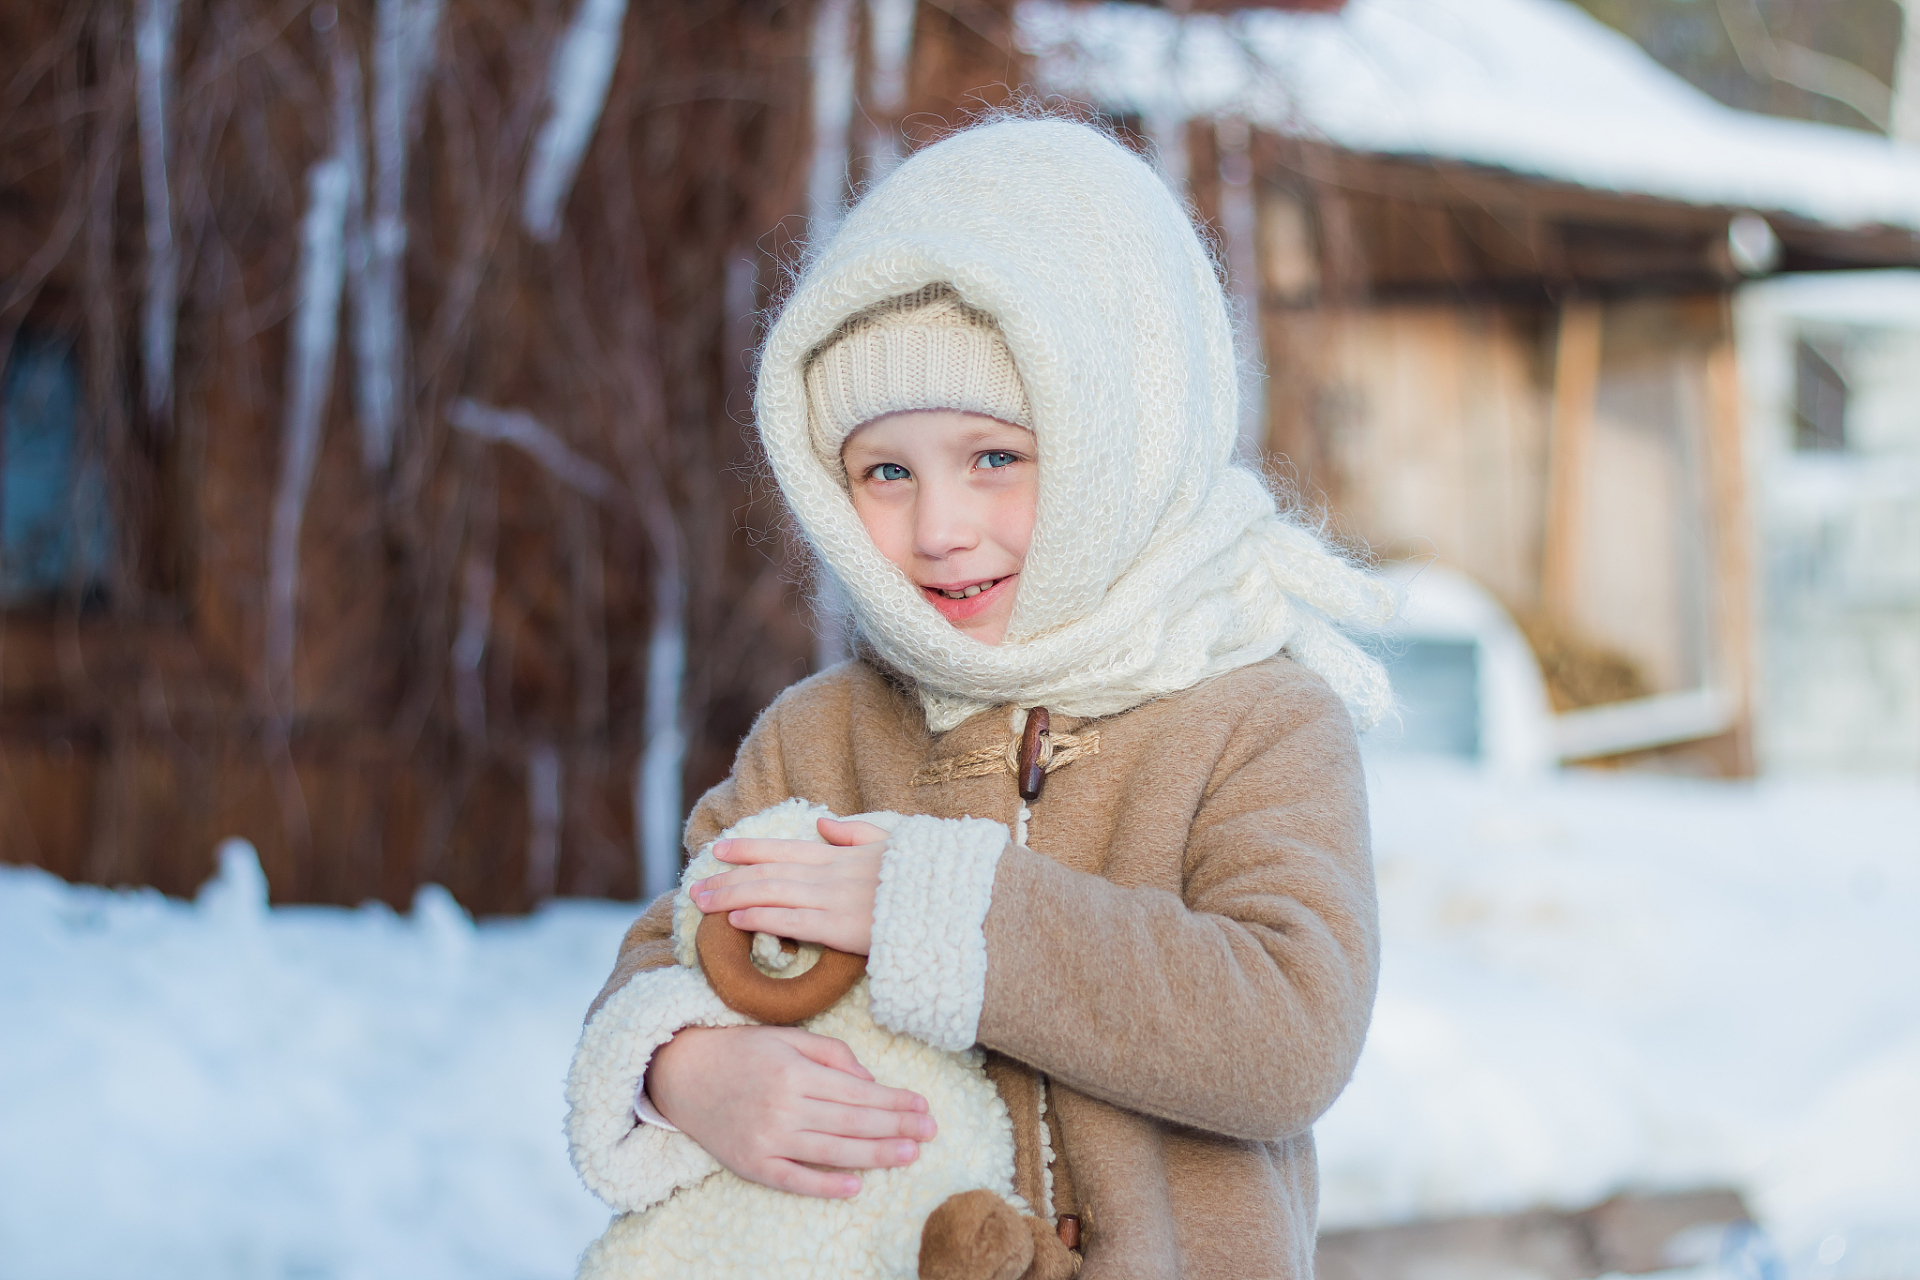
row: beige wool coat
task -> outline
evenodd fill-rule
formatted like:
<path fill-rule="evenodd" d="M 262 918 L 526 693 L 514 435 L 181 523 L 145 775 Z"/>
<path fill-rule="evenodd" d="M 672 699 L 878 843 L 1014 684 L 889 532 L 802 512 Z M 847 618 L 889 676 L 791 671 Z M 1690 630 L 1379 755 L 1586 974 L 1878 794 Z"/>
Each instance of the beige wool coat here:
<path fill-rule="evenodd" d="M 1033 805 L 1025 846 L 1009 843 L 994 866 L 984 925 L 987 966 L 977 1036 L 1016 1127 L 1016 1191 L 1040 1205 L 1047 1125 L 1055 1212 L 1081 1216 L 1085 1279 L 1311 1277 L 1318 1187 L 1311 1126 L 1345 1086 L 1361 1048 L 1376 988 L 1378 929 L 1362 771 L 1349 714 L 1320 678 L 1279 656 L 1097 722 L 1053 717 L 1054 734 L 1098 735 L 1097 750 L 1054 770 Z M 953 778 L 948 763 L 1009 740 L 1009 708 L 982 711 L 944 735 L 931 735 L 912 685 L 857 659 L 791 687 L 763 713 L 740 749 L 732 775 L 697 803 L 685 833 L 692 851 L 741 818 L 798 795 L 845 815 L 878 810 L 1013 822 L 1021 804 L 1011 770 Z M 639 972 L 673 964 L 669 894 L 634 924 L 589 1019 Z"/>

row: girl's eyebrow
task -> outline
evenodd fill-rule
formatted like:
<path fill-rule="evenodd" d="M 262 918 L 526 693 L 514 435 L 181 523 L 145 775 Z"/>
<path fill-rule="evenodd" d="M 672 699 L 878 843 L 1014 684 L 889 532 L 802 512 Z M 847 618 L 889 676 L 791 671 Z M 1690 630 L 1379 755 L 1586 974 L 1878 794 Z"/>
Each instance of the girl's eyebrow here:
<path fill-rule="evenodd" d="M 963 439 L 970 447 L 985 444 L 998 444 L 1000 448 L 1010 451 L 1029 449 L 1033 443 L 1033 433 L 1022 428 L 1012 427 L 1001 428 L 989 427 L 971 428 Z M 1014 444 L 1010 432 L 1019 431 L 1019 442 Z"/>

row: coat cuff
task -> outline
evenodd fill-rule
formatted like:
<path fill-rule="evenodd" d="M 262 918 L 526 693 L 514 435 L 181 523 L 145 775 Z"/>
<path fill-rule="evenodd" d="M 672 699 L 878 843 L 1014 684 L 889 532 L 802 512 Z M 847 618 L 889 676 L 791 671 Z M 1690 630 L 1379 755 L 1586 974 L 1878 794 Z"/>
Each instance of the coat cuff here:
<path fill-rule="evenodd" d="M 585 1028 L 573 1059 L 566 1090 L 569 1109 L 566 1127 L 572 1161 L 585 1186 L 617 1212 L 634 1212 L 658 1202 L 680 1187 L 694 1185 L 721 1166 L 684 1132 L 637 1122 L 634 1107 L 637 1092 L 655 1050 L 684 1027 L 745 1025 L 751 1020 L 724 1007 L 697 971 L 675 965 L 640 972 L 604 1003 Z"/>
<path fill-rule="evenodd" d="M 644 1075 L 636 1091 L 633 1110 L 636 1116 L 643 1124 L 653 1125 L 679 1133 L 678 1127 L 666 1119 L 654 1105 L 645 1090 Z"/>
<path fill-rule="evenodd" d="M 878 1024 L 946 1051 L 962 1051 L 975 1044 L 985 993 L 987 957 L 984 929 L 997 863 L 1010 838 L 1004 824 L 981 819 L 914 816 L 899 819 L 893 826 L 883 858 L 875 903 L 868 969 L 872 1015 Z"/>

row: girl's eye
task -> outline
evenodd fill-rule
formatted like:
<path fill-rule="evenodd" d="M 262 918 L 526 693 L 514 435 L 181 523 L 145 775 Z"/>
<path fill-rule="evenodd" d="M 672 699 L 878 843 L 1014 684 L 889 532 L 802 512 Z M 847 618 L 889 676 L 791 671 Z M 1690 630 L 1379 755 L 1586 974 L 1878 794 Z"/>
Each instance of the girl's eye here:
<path fill-rule="evenodd" d="M 904 480 L 910 477 L 910 472 L 903 465 L 888 462 L 879 464 L 870 472 L 874 478 L 884 481 Z"/>
<path fill-rule="evenodd" d="M 1003 451 L 992 451 L 982 455 L 980 462 L 982 467 L 992 469 L 1008 466 L 1018 461 L 1017 455 L 1011 452 Z"/>

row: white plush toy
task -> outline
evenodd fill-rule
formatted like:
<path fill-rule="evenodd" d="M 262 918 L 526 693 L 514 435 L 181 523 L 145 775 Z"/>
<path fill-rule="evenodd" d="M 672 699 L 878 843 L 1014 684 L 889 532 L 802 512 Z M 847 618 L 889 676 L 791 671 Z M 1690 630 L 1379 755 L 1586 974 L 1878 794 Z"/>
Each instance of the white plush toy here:
<path fill-rule="evenodd" d="M 751 942 L 751 969 L 783 983 L 838 964 L 852 983 L 829 1006 L 797 1022 L 808 1031 L 842 1040 L 881 1084 L 915 1091 L 927 1099 L 939 1134 L 905 1167 L 862 1171 L 863 1189 L 851 1199 L 827 1200 L 799 1196 L 744 1181 L 724 1168 L 640 1212 L 621 1214 L 581 1260 L 580 1280 L 698 1280 L 753 1276 L 798 1280 L 1035 1280 L 1077 1271 L 1077 1260 L 1013 1190 L 1014 1140 L 1007 1109 L 983 1071 L 983 1051 L 946 1052 L 882 1028 L 872 1019 L 863 961 L 809 943 L 788 951 L 771 935 L 757 934 Z M 709 981 L 724 1002 L 752 1016 L 755 1011 L 733 995 L 743 983 L 767 986 L 744 962 L 724 981 L 715 938 L 730 932 L 746 952 L 745 939 L 719 914 L 705 918 L 689 897 L 690 883 L 730 868 L 714 858 L 710 842 L 688 866 L 675 900 L 674 939 L 677 962 L 698 970 L 707 958 Z M 832 812 L 796 797 L 743 820 L 719 836 L 820 840 L 816 822 Z M 891 830 L 897 814 L 858 814 L 858 819 Z"/>

